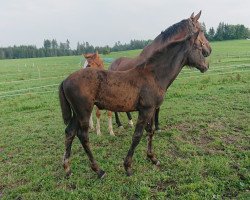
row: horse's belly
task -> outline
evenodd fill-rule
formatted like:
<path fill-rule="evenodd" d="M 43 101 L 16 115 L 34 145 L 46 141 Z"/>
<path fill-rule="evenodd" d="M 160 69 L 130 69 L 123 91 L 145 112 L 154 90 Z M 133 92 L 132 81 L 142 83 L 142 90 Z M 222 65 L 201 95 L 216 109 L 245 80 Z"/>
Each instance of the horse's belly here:
<path fill-rule="evenodd" d="M 116 92 L 112 91 L 108 91 L 99 96 L 95 104 L 101 109 L 104 109 L 113 111 L 124 112 L 135 111 L 138 100 L 138 93 L 132 91 L 128 91 L 122 90 L 124 91 L 118 91 Z"/>

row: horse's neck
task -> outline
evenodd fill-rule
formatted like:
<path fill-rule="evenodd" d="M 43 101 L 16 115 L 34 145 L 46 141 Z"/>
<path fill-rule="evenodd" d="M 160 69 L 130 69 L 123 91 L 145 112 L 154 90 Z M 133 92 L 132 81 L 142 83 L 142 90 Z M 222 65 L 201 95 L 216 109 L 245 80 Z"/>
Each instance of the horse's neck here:
<path fill-rule="evenodd" d="M 137 64 L 140 65 L 146 61 L 144 60 L 146 60 L 153 56 L 154 53 L 159 50 L 163 47 L 166 46 L 174 41 L 177 41 L 182 39 L 185 35 L 189 34 L 190 30 L 189 31 L 190 27 L 188 26 L 180 32 L 172 36 L 167 39 L 162 39 L 164 36 L 161 34 L 156 37 L 152 42 L 152 43 L 148 45 L 144 48 L 140 54 L 137 59 Z"/>
<path fill-rule="evenodd" d="M 160 87 L 165 90 L 169 87 L 176 78 L 182 69 L 185 64 L 186 59 L 185 58 L 186 53 L 181 50 L 183 47 L 179 45 L 178 47 L 173 47 L 176 49 L 168 50 L 148 66 L 148 68 L 154 73 L 157 82 Z"/>

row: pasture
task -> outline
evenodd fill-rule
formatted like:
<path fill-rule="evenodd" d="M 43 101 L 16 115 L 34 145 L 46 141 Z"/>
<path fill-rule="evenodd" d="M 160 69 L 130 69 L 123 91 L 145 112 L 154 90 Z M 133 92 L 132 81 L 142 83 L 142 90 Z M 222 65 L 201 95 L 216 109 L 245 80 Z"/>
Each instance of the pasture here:
<path fill-rule="evenodd" d="M 58 97 L 58 84 L 72 72 L 79 69 L 83 60 L 82 56 L 62 57 L 10 60 L 0 60 L 0 199 L 248 199 L 250 195 L 250 101 L 250 40 L 240 40 L 211 43 L 213 51 L 210 57 L 210 68 L 206 73 L 202 74 L 197 70 L 185 67 L 168 91 L 160 112 L 160 126 L 162 131 L 155 134 L 153 144 L 155 152 L 161 162 L 159 170 L 146 159 L 146 133 L 143 137 L 135 152 L 133 166 L 134 173 L 132 177 L 126 177 L 123 165 L 123 159 L 126 155 L 129 147 L 134 129 L 125 125 L 125 130 L 118 130 L 113 122 L 115 137 L 108 135 L 107 114 L 104 110 L 101 117 L 101 128 L 102 136 L 97 136 L 95 132 L 90 133 L 91 146 L 96 159 L 108 175 L 103 179 L 98 179 L 96 175 L 89 167 L 89 161 L 77 138 L 73 142 L 71 165 L 73 176 L 66 178 L 62 165 L 62 159 L 64 151 L 64 132 L 65 126 L 62 120 Z M 132 51 L 112 53 L 101 57 L 106 61 L 110 61 L 121 56 L 132 57 L 140 53 L 140 49 Z M 121 114 L 123 124 L 128 123 L 125 114 Z M 133 113 L 133 120 L 135 123 L 137 113 Z M 105 62 L 105 67 L 109 66 L 109 62 Z"/>

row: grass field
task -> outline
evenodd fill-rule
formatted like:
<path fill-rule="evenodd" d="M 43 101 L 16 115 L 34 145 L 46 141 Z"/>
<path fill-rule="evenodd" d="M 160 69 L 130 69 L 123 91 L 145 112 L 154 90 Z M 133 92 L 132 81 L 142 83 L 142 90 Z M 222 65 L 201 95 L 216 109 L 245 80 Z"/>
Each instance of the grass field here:
<path fill-rule="evenodd" d="M 159 170 L 146 159 L 146 137 L 144 136 L 135 153 L 133 163 L 134 176 L 126 177 L 123 167 L 123 160 L 130 145 L 133 129 L 125 125 L 125 129 L 120 131 L 114 126 L 116 137 L 108 135 L 107 118 L 107 113 L 103 111 L 101 123 L 102 136 L 97 136 L 94 132 L 90 133 L 91 146 L 95 156 L 101 167 L 107 172 L 107 176 L 102 180 L 98 179 L 95 173 L 90 169 L 88 160 L 78 140 L 74 140 L 71 163 L 73 175 L 67 180 L 62 167 L 62 158 L 64 151 L 64 131 L 65 127 L 62 121 L 58 98 L 58 84 L 72 72 L 80 68 L 82 60 L 82 56 L 10 60 L 0 60 L 0 199 L 119 199 L 250 199 L 250 132 L 249 128 L 250 120 L 250 40 L 216 42 L 212 43 L 213 51 L 210 60 L 210 70 L 203 75 L 197 70 L 186 68 L 185 67 L 168 91 L 160 113 L 160 124 L 162 131 L 155 134 L 153 146 L 162 165 Z M 123 56 L 136 56 L 141 50 L 113 53 L 102 57 L 108 61 Z M 122 113 L 122 120 L 126 125 L 127 119 Z M 133 113 L 134 120 L 137 114 Z M 105 66 L 110 65 L 106 61 Z"/>

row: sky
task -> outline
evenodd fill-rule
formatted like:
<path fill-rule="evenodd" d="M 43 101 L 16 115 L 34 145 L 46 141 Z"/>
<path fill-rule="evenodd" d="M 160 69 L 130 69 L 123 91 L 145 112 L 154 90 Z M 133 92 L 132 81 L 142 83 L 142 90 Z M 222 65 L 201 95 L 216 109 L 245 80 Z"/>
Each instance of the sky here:
<path fill-rule="evenodd" d="M 224 22 L 230 24 L 243 24 L 250 29 L 250 0 L 0 0 L 0 47 L 4 47 L 16 45 L 35 45 L 42 48 L 44 39 L 55 39 L 59 42 L 65 42 L 68 38 L 72 49 L 76 48 L 77 41 L 81 43 L 86 41 L 95 46 L 102 46 L 106 45 L 113 46 L 118 40 L 122 43 L 129 43 L 131 39 L 145 40 L 149 39 L 153 39 L 161 32 L 173 24 L 189 17 L 194 12 L 195 14 L 202 10 L 202 14 L 199 21 L 206 24 L 207 30 L 211 27 L 217 28 L 219 22 Z"/>

